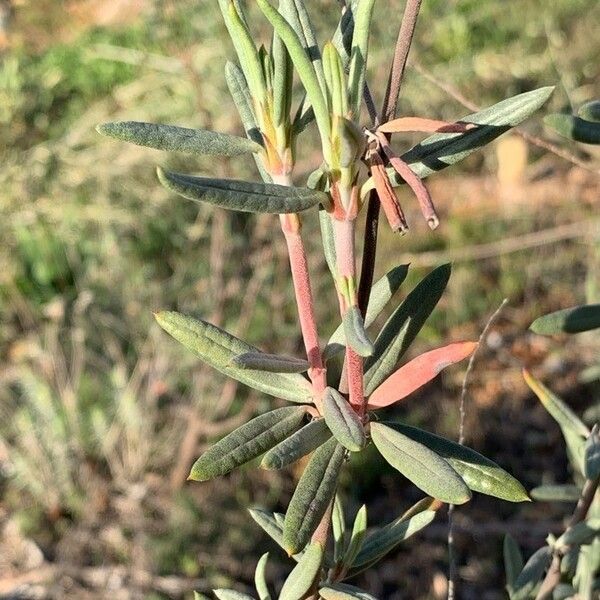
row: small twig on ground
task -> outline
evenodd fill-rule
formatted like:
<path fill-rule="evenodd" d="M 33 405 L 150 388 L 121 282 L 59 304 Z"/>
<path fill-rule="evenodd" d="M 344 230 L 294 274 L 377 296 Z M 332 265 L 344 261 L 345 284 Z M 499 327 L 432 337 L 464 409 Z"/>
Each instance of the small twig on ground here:
<path fill-rule="evenodd" d="M 473 369 L 475 360 L 480 348 L 485 340 L 489 330 L 507 304 L 509 300 L 505 298 L 495 312 L 490 316 L 479 337 L 477 350 L 470 357 L 463 381 L 462 385 L 459 408 L 459 434 L 458 441 L 460 445 L 464 444 L 465 438 L 465 432 L 464 428 L 466 413 L 466 399 L 468 382 Z M 457 574 L 457 568 L 456 559 L 454 551 L 454 529 L 453 518 L 455 506 L 450 504 L 448 512 L 448 553 L 449 557 L 448 600 L 454 600 Z"/>

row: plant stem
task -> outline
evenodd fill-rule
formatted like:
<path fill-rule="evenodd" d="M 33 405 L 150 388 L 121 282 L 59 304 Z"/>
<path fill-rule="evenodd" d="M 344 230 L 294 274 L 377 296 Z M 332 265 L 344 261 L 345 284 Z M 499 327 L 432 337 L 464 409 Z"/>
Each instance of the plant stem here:
<path fill-rule="evenodd" d="M 584 484 L 581 494 L 573 514 L 568 523 L 564 533 L 569 531 L 576 525 L 585 519 L 596 494 L 600 482 L 600 478 L 596 478 L 595 480 L 587 479 Z M 556 586 L 560 583 L 561 571 L 561 553 L 555 550 L 550 567 L 544 579 L 535 600 L 548 600 L 552 597 L 552 593 Z"/>
<path fill-rule="evenodd" d="M 396 114 L 398 98 L 409 52 L 411 47 L 422 0 L 407 0 L 396 44 L 394 56 L 387 87 L 382 113 L 382 122 L 384 123 L 394 118 Z"/>
<path fill-rule="evenodd" d="M 281 227 L 287 244 L 293 283 L 301 330 L 308 360 L 310 364 L 308 373 L 312 383 L 315 394 L 315 398 L 319 399 L 326 386 L 326 370 L 323 364 L 321 354 L 312 292 L 306 252 L 301 235 L 301 224 L 300 217 L 296 214 L 282 214 L 280 218 Z M 282 185 L 292 185 L 289 176 L 272 176 L 275 183 Z"/>

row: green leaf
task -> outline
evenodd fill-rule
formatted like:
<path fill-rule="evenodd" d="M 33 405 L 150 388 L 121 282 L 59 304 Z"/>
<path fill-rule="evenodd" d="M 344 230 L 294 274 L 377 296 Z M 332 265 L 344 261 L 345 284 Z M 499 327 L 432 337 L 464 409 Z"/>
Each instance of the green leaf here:
<path fill-rule="evenodd" d="M 304 0 L 280 0 L 280 11 L 294 30 L 303 46 L 307 55 L 313 64 L 314 70 L 322 90 L 324 90 L 324 77 L 322 59 L 313 26 L 305 6 Z"/>
<path fill-rule="evenodd" d="M 342 558 L 346 550 L 346 534 L 345 515 L 342 502 L 339 494 L 336 494 L 334 500 L 332 515 L 332 525 L 334 545 L 334 561 L 337 565 Z"/>
<path fill-rule="evenodd" d="M 574 485 L 542 485 L 531 490 L 531 496 L 535 501 L 556 502 L 577 502 L 580 496 L 580 491 L 578 487 Z"/>
<path fill-rule="evenodd" d="M 272 47 L 272 55 L 274 75 L 273 84 L 273 118 L 276 126 L 280 126 L 289 123 L 289 119 L 291 107 L 293 79 L 293 66 L 286 48 L 280 37 L 274 33 Z"/>
<path fill-rule="evenodd" d="M 592 431 L 586 442 L 585 451 L 585 463 L 584 474 L 587 479 L 594 480 L 600 476 L 600 437 L 597 424 L 592 430 Z"/>
<path fill-rule="evenodd" d="M 538 398 L 545 408 L 559 425 L 567 443 L 573 447 L 573 440 L 579 440 L 582 442 L 590 433 L 587 427 L 583 424 L 579 418 L 560 398 L 534 377 L 527 371 L 523 368 L 523 376 L 527 384 Z"/>
<path fill-rule="evenodd" d="M 407 519 L 401 518 L 397 519 L 378 530 L 372 533 L 367 537 L 352 566 L 355 570 L 351 572 L 351 575 L 359 572 L 364 567 L 370 567 L 393 550 L 399 544 L 432 522 L 435 517 L 435 511 L 426 510 Z"/>
<path fill-rule="evenodd" d="M 454 504 L 461 504 L 467 502 L 471 497 L 471 492 L 463 480 L 446 460 L 428 448 L 384 424 L 371 422 L 371 436 L 375 445 L 387 462 L 427 494 L 444 502 Z"/>
<path fill-rule="evenodd" d="M 578 116 L 587 121 L 600 122 L 600 100 L 595 100 L 588 102 L 581 106 L 578 111 Z"/>
<path fill-rule="evenodd" d="M 352 41 L 354 30 L 354 16 L 356 13 L 358 5 L 361 0 L 351 0 L 346 3 L 346 10 L 342 13 L 341 18 L 332 40 L 341 57 L 345 67 L 349 64 L 352 47 Z"/>
<path fill-rule="evenodd" d="M 370 30 L 374 0 L 362 0 L 358 5 L 355 14 L 350 63 L 349 77 L 348 81 L 351 118 L 358 120 L 360 113 L 360 108 L 363 96 Z"/>
<path fill-rule="evenodd" d="M 253 520 L 284 550 L 283 539 L 283 523 L 284 515 L 277 513 L 273 513 L 257 508 L 248 509 Z M 296 554 L 291 557 L 297 561 L 301 558 L 301 553 Z"/>
<path fill-rule="evenodd" d="M 312 452 L 327 441 L 332 436 L 326 424 L 324 419 L 315 419 L 284 440 L 265 454 L 261 463 L 261 467 L 271 470 L 283 468 L 293 463 Z"/>
<path fill-rule="evenodd" d="M 97 126 L 97 131 L 101 134 L 106 136 L 138 145 L 166 151 L 198 155 L 225 156 L 236 156 L 248 153 L 260 152 L 262 147 L 252 140 L 228 134 L 219 133 L 207 130 L 185 128 L 169 125 L 130 121 L 105 123 Z"/>
<path fill-rule="evenodd" d="M 352 452 L 357 452 L 363 449 L 366 443 L 366 438 L 363 425 L 360 418 L 346 399 L 335 389 L 328 387 L 325 391 L 323 398 L 323 415 L 329 428 L 339 443 Z"/>
<path fill-rule="evenodd" d="M 268 412 L 253 419 L 227 435 L 205 452 L 195 463 L 192 468 L 189 479 L 197 481 L 205 481 L 223 475 L 240 466 L 256 458 L 285 439 L 300 427 L 306 413 L 303 407 L 285 407 Z"/>
<path fill-rule="evenodd" d="M 400 265 L 391 270 L 383 277 L 374 284 L 371 290 L 369 301 L 364 323 L 364 327 L 369 327 L 381 313 L 389 301 L 398 290 L 408 274 L 408 265 Z M 344 327 L 342 323 L 336 330 L 330 338 L 327 345 L 324 350 L 324 357 L 328 359 L 344 349 L 345 345 Z"/>
<path fill-rule="evenodd" d="M 337 277 L 337 264 L 335 246 L 335 241 L 332 222 L 331 218 L 325 209 L 319 209 L 319 220 L 323 245 L 323 250 L 328 267 L 334 279 Z M 340 328 L 343 336 L 343 325 L 340 325 Z"/>
<path fill-rule="evenodd" d="M 535 333 L 545 335 L 553 335 L 561 333 L 578 333 L 600 328 L 600 304 L 579 306 L 569 308 L 551 313 L 538 318 L 531 324 L 530 329 Z"/>
<path fill-rule="evenodd" d="M 262 146 L 264 143 L 260 129 L 255 116 L 250 93 L 246 80 L 242 71 L 235 63 L 228 61 L 225 66 L 225 77 L 228 88 L 236 106 L 246 133 L 249 138 Z"/>
<path fill-rule="evenodd" d="M 367 357 L 373 353 L 373 345 L 367 336 L 361 312 L 357 306 L 353 306 L 348 308 L 343 316 L 343 325 L 345 338 L 350 347 L 360 356 Z"/>
<path fill-rule="evenodd" d="M 234 590 L 228 589 L 215 589 L 214 592 L 216 596 L 219 600 L 254 600 L 252 596 Z"/>
<path fill-rule="evenodd" d="M 555 542 L 555 546 L 560 547 L 567 548 L 571 546 L 578 546 L 589 543 L 600 534 L 600 523 L 598 519 L 589 519 L 586 521 L 580 522 L 567 529 L 564 534 L 559 537 Z"/>
<path fill-rule="evenodd" d="M 301 374 L 276 374 L 237 368 L 231 365 L 235 356 L 248 352 L 257 352 L 257 349 L 210 323 L 174 312 L 163 311 L 155 315 L 156 320 L 163 329 L 203 361 L 224 374 L 258 390 L 276 397 L 296 402 L 307 403 L 312 402 L 312 390 L 310 384 Z"/>
<path fill-rule="evenodd" d="M 534 590 L 542 578 L 551 561 L 552 555 L 552 551 L 548 546 L 544 546 L 535 552 L 530 558 L 516 580 L 514 586 L 514 593 L 510 600 L 526 600 Z"/>
<path fill-rule="evenodd" d="M 243 369 L 247 369 L 263 371 L 275 373 L 302 373 L 307 371 L 311 364 L 305 360 L 286 356 L 270 354 L 259 352 L 248 352 L 237 356 L 232 361 L 235 366 Z"/>
<path fill-rule="evenodd" d="M 256 589 L 260 600 L 271 600 L 271 596 L 268 587 L 266 577 L 266 569 L 269 553 L 263 554 L 259 560 L 256 567 L 254 580 Z"/>
<path fill-rule="evenodd" d="M 327 204 L 331 201 L 327 194 L 306 188 L 291 187 L 268 183 L 250 182 L 238 180 L 228 180 L 199 177 L 165 171 L 159 167 L 157 171 L 158 177 L 164 187 L 188 199 L 212 204 L 226 209 L 244 212 L 281 214 L 298 212 L 306 210 L 321 203 Z"/>
<path fill-rule="evenodd" d="M 387 377 L 395 368 L 398 362 L 415 338 L 441 297 L 450 276 L 451 268 L 448 263 L 433 270 L 420 282 L 393 313 L 383 327 L 375 342 L 373 355 L 365 361 L 365 396 L 370 395 Z"/>
<path fill-rule="evenodd" d="M 301 477 L 289 505 L 285 518 L 283 539 L 284 547 L 290 555 L 297 553 L 306 546 L 319 523 L 334 495 L 338 476 L 345 457 L 345 449 L 332 438 L 315 451 Z"/>
<path fill-rule="evenodd" d="M 354 522 L 349 545 L 342 562 L 346 567 L 351 567 L 354 563 L 358 554 L 361 549 L 366 535 L 367 525 L 367 509 L 364 504 L 358 511 Z"/>
<path fill-rule="evenodd" d="M 551 114 L 544 117 L 544 123 L 555 131 L 560 135 L 569 139 L 582 143 L 595 145 L 600 144 L 600 123 L 587 121 L 579 117 L 568 114 Z"/>
<path fill-rule="evenodd" d="M 509 98 L 481 111 L 465 116 L 457 122 L 462 123 L 474 123 L 480 126 L 461 133 L 441 133 L 432 135 L 401 156 L 417 176 L 422 179 L 430 175 L 462 160 L 526 119 L 542 106 L 553 92 L 554 87 L 544 87 Z M 390 167 L 387 171 L 393 186 L 401 185 L 405 181 Z M 375 187 L 371 177 L 361 190 L 361 197 Z"/>
<path fill-rule="evenodd" d="M 377 600 L 375 597 L 356 587 L 350 585 L 339 583 L 330 583 L 320 587 L 319 592 L 320 596 L 325 600 Z"/>
<path fill-rule="evenodd" d="M 255 101 L 266 104 L 266 89 L 261 62 L 254 42 L 248 29 L 244 16 L 239 13 L 239 6 L 237 6 L 229 0 L 219 0 L 219 5 L 227 28 L 252 95 Z"/>
<path fill-rule="evenodd" d="M 303 556 L 287 578 L 280 593 L 279 600 L 302 600 L 311 588 L 321 568 L 324 550 L 320 543 L 312 543 L 307 548 Z"/>
<path fill-rule="evenodd" d="M 256 0 L 260 8 L 284 43 L 301 80 L 313 109 L 321 137 L 323 148 L 328 150 L 330 143 L 330 134 L 331 124 L 326 102 L 315 68 L 300 39 L 292 27 L 281 14 L 271 6 L 268 0 Z"/>
<path fill-rule="evenodd" d="M 445 459 L 460 476 L 471 490 L 513 502 L 529 501 L 528 493 L 517 480 L 498 465 L 470 448 L 417 428 L 399 423 L 386 422 L 385 425 L 415 441 L 425 446 Z"/>
<path fill-rule="evenodd" d="M 507 589 L 511 598 L 514 591 L 515 583 L 524 566 L 522 554 L 515 540 L 510 534 L 506 534 L 504 538 L 503 549 L 503 553 L 507 585 Z"/>
<path fill-rule="evenodd" d="M 196 591 L 194 591 L 194 600 L 209 600 L 209 598 L 203 594 L 200 593 Z"/>

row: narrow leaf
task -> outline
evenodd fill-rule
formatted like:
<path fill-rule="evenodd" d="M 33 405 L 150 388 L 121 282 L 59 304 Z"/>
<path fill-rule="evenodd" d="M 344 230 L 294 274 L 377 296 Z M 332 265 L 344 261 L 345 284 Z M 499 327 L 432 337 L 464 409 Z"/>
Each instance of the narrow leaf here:
<path fill-rule="evenodd" d="M 431 510 L 426 510 L 415 515 L 407 519 L 402 518 L 398 519 L 378 530 L 370 534 L 366 539 L 360 551 L 353 564 L 353 574 L 361 570 L 361 567 L 371 566 L 392 551 L 395 547 L 408 538 L 431 523 L 435 517 L 436 512 Z"/>
<path fill-rule="evenodd" d="M 417 428 L 399 423 L 386 422 L 385 425 L 416 442 L 425 446 L 446 460 L 471 490 L 513 502 L 520 502 L 529 500 L 527 493 L 521 484 L 513 477 L 495 463 L 470 448 Z"/>
<path fill-rule="evenodd" d="M 265 454 L 261 463 L 261 467 L 271 470 L 283 468 L 293 463 L 312 452 L 327 441 L 331 437 L 331 433 L 326 424 L 324 419 L 315 419 L 284 440 Z"/>
<path fill-rule="evenodd" d="M 253 520 L 283 549 L 283 523 L 284 515 L 277 513 L 273 513 L 257 508 L 253 508 L 248 510 Z M 301 555 L 300 553 L 292 556 L 297 562 L 300 559 Z"/>
<path fill-rule="evenodd" d="M 344 508 L 339 494 L 336 494 L 334 500 L 332 515 L 332 525 L 334 545 L 334 561 L 336 564 L 340 562 L 346 550 L 346 529 Z"/>
<path fill-rule="evenodd" d="M 198 155 L 225 156 L 236 156 L 248 153 L 261 152 L 261 146 L 252 140 L 228 134 L 219 133 L 207 130 L 185 128 L 176 126 L 132 121 L 107 123 L 97 126 L 97 131 L 103 135 L 138 145 L 166 151 Z"/>
<path fill-rule="evenodd" d="M 401 117 L 382 124 L 376 130 L 383 133 L 420 132 L 457 133 L 463 133 L 477 126 L 471 123 L 455 123 L 418 117 Z"/>
<path fill-rule="evenodd" d="M 535 552 L 530 558 L 516 580 L 514 586 L 514 593 L 511 600 L 524 600 L 528 598 L 541 580 L 550 563 L 552 556 L 552 551 L 548 546 L 544 546 Z"/>
<path fill-rule="evenodd" d="M 374 409 L 387 407 L 400 401 L 433 379 L 445 368 L 467 358 L 474 352 L 478 345 L 476 342 L 457 342 L 422 354 L 401 367 L 378 387 L 369 398 L 368 409 Z"/>
<path fill-rule="evenodd" d="M 209 598 L 207 596 L 196 591 L 194 591 L 194 600 L 209 600 Z"/>
<path fill-rule="evenodd" d="M 561 333 L 576 333 L 588 331 L 593 329 L 600 328 L 600 304 L 573 307 L 551 313 L 538 318 L 531 324 L 530 329 L 535 333 L 545 335 L 553 335 Z"/>
<path fill-rule="evenodd" d="M 296 402 L 311 402 L 312 389 L 309 382 L 300 374 L 276 374 L 237 368 L 231 365 L 235 356 L 249 352 L 257 352 L 257 349 L 210 323 L 174 312 L 163 311 L 155 315 L 156 320 L 163 329 L 203 361 L 224 374 L 258 390 L 276 397 Z"/>
<path fill-rule="evenodd" d="M 579 437 L 587 438 L 590 432 L 573 411 L 564 402 L 530 374 L 527 370 L 523 370 L 523 375 L 527 384 L 536 395 L 546 409 L 557 422 L 563 432 L 567 432 Z"/>
<path fill-rule="evenodd" d="M 252 100 L 245 77 L 242 71 L 235 63 L 228 61 L 225 67 L 225 77 L 228 88 L 233 99 L 248 137 L 262 146 L 264 144 L 254 112 Z"/>
<path fill-rule="evenodd" d="M 365 395 L 370 395 L 387 377 L 395 368 L 398 362 L 415 338 L 439 300 L 447 284 L 451 269 L 450 265 L 446 264 L 437 268 L 427 275 L 413 290 L 393 313 L 383 327 L 375 342 L 373 355 L 365 361 Z"/>
<path fill-rule="evenodd" d="M 371 422 L 371 434 L 373 442 L 386 461 L 427 494 L 444 502 L 455 504 L 463 504 L 470 499 L 471 493 L 464 481 L 446 460 L 425 446 L 382 423 Z"/>
<path fill-rule="evenodd" d="M 600 123 L 588 121 L 576 116 L 568 114 L 551 114 L 544 117 L 544 123 L 555 131 L 560 135 L 569 139 L 582 143 L 596 145 L 600 144 Z"/>
<path fill-rule="evenodd" d="M 531 496 L 535 501 L 554 502 L 578 502 L 580 495 L 580 491 L 578 487 L 574 485 L 566 485 L 545 485 L 539 486 L 531 490 Z"/>
<path fill-rule="evenodd" d="M 581 106 L 578 111 L 578 116 L 588 121 L 600 122 L 600 100 L 595 100 L 588 102 Z"/>
<path fill-rule="evenodd" d="M 325 421 L 338 442 L 352 452 L 358 452 L 366 445 L 366 439 L 363 425 L 357 414 L 345 398 L 335 389 L 328 387 L 325 391 L 323 398 L 323 409 Z"/>
<path fill-rule="evenodd" d="M 266 569 L 269 553 L 264 553 L 261 557 L 258 562 L 256 567 L 254 580 L 256 589 L 260 600 L 271 600 L 271 596 L 268 587 L 266 577 Z"/>
<path fill-rule="evenodd" d="M 287 122 L 289 125 L 289 120 L 292 96 L 293 76 L 293 67 L 288 52 L 279 36 L 274 33 L 272 47 L 272 54 L 274 74 L 273 85 L 273 117 L 276 126 L 280 126 Z"/>
<path fill-rule="evenodd" d="M 586 521 L 580 522 L 567 529 L 564 534 L 559 537 L 555 543 L 556 546 L 561 547 L 578 546 L 589 543 L 600 534 L 598 519 L 589 519 Z"/>
<path fill-rule="evenodd" d="M 291 187 L 274 184 L 198 177 L 165 171 L 159 167 L 157 172 L 160 182 L 168 189 L 188 199 L 209 203 L 226 209 L 246 212 L 279 214 L 300 212 L 322 203 L 327 206 L 331 199 L 327 194 L 306 188 Z"/>
<path fill-rule="evenodd" d="M 339 583 L 328 583 L 320 588 L 319 591 L 320 597 L 324 600 L 377 600 L 375 597 L 364 591 L 356 587 L 350 585 Z"/>
<path fill-rule="evenodd" d="M 215 589 L 214 592 L 215 596 L 220 600 L 254 600 L 252 596 L 234 590 L 228 589 Z"/>
<path fill-rule="evenodd" d="M 354 563 L 358 554 L 361 549 L 366 535 L 367 527 L 367 509 L 364 504 L 359 510 L 355 518 L 349 545 L 342 562 L 347 567 L 351 567 Z"/>
<path fill-rule="evenodd" d="M 343 326 L 346 340 L 348 344 L 359 356 L 368 357 L 373 353 L 373 345 L 366 334 L 363 319 L 360 311 L 357 306 L 352 306 L 347 309 L 343 317 Z"/>
<path fill-rule="evenodd" d="M 285 439 L 299 428 L 306 414 L 303 407 L 285 407 L 271 411 L 253 419 L 232 432 L 223 438 L 202 455 L 193 465 L 189 478 L 196 481 L 205 481 L 223 475 L 240 466 L 256 458 Z"/>
<path fill-rule="evenodd" d="M 504 538 L 503 547 L 503 551 L 505 570 L 506 574 L 507 588 L 511 597 L 514 590 L 515 583 L 524 566 L 522 554 L 517 543 L 510 534 L 506 534 Z"/>
<path fill-rule="evenodd" d="M 598 426 L 596 425 L 592 430 L 592 431 L 586 442 L 585 451 L 585 465 L 584 474 L 587 479 L 594 480 L 600 476 L 600 438 Z"/>
<path fill-rule="evenodd" d="M 309 369 L 310 365 L 308 361 L 292 357 L 270 354 L 259 352 L 249 352 L 236 356 L 232 361 L 235 366 L 244 369 L 251 369 L 275 373 L 301 373 L 305 372 Z"/>
<path fill-rule="evenodd" d="M 311 588 L 321 568 L 323 557 L 323 547 L 318 543 L 313 543 L 308 546 L 303 556 L 287 578 L 280 593 L 279 600 L 302 600 Z"/>
<path fill-rule="evenodd" d="M 315 68 L 296 32 L 281 14 L 266 0 L 257 0 L 258 5 L 286 46 L 307 94 L 314 112 L 324 149 L 329 147 L 329 137 L 331 125 L 326 103 L 319 80 L 316 73 Z"/>
<path fill-rule="evenodd" d="M 464 133 L 438 133 L 429 137 L 402 155 L 403 160 L 410 165 L 413 172 L 421 179 L 460 161 L 528 118 L 545 103 L 553 91 L 554 87 L 543 87 L 502 101 L 490 107 L 459 119 L 463 123 L 472 123 L 478 126 Z M 388 173 L 394 186 L 402 185 L 404 181 L 390 168 Z M 375 185 L 370 179 L 362 188 L 361 193 L 363 197 Z"/>
<path fill-rule="evenodd" d="M 408 265 L 401 265 L 392 269 L 383 277 L 374 284 L 371 290 L 369 301 L 364 323 L 365 327 L 369 327 L 381 313 L 389 301 L 398 290 L 408 274 Z M 336 330 L 330 338 L 324 352 L 325 358 L 330 358 L 338 352 L 343 350 L 345 346 L 345 341 L 343 323 Z"/>
<path fill-rule="evenodd" d="M 349 102 L 351 114 L 351 118 L 358 120 L 360 113 L 360 107 L 362 101 L 366 69 L 371 21 L 373 12 L 374 0 L 362 0 L 358 5 L 354 17 L 354 27 L 352 43 L 348 83 L 349 91 Z"/>
<path fill-rule="evenodd" d="M 335 439 L 331 439 L 316 450 L 302 475 L 291 500 L 285 517 L 283 541 L 285 549 L 291 554 L 297 553 L 306 546 L 319 523 L 334 495 L 338 476 L 344 460 L 345 450 Z"/>

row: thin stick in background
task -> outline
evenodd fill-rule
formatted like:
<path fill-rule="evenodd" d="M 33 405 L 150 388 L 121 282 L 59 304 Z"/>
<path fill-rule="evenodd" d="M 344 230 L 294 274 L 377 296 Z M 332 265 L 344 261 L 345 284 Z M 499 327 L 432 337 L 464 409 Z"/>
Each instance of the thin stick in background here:
<path fill-rule="evenodd" d="M 491 327 L 509 301 L 506 297 L 497 309 L 489 318 L 480 335 L 478 340 L 479 346 L 471 356 L 463 379 L 459 407 L 459 433 L 458 442 L 464 445 L 465 437 L 466 399 L 468 382 L 473 369 L 476 357 Z M 448 589 L 447 600 L 455 600 L 457 573 L 457 568 L 456 559 L 454 551 L 454 535 L 453 518 L 455 506 L 450 504 L 448 512 L 448 554 L 449 566 Z"/>

